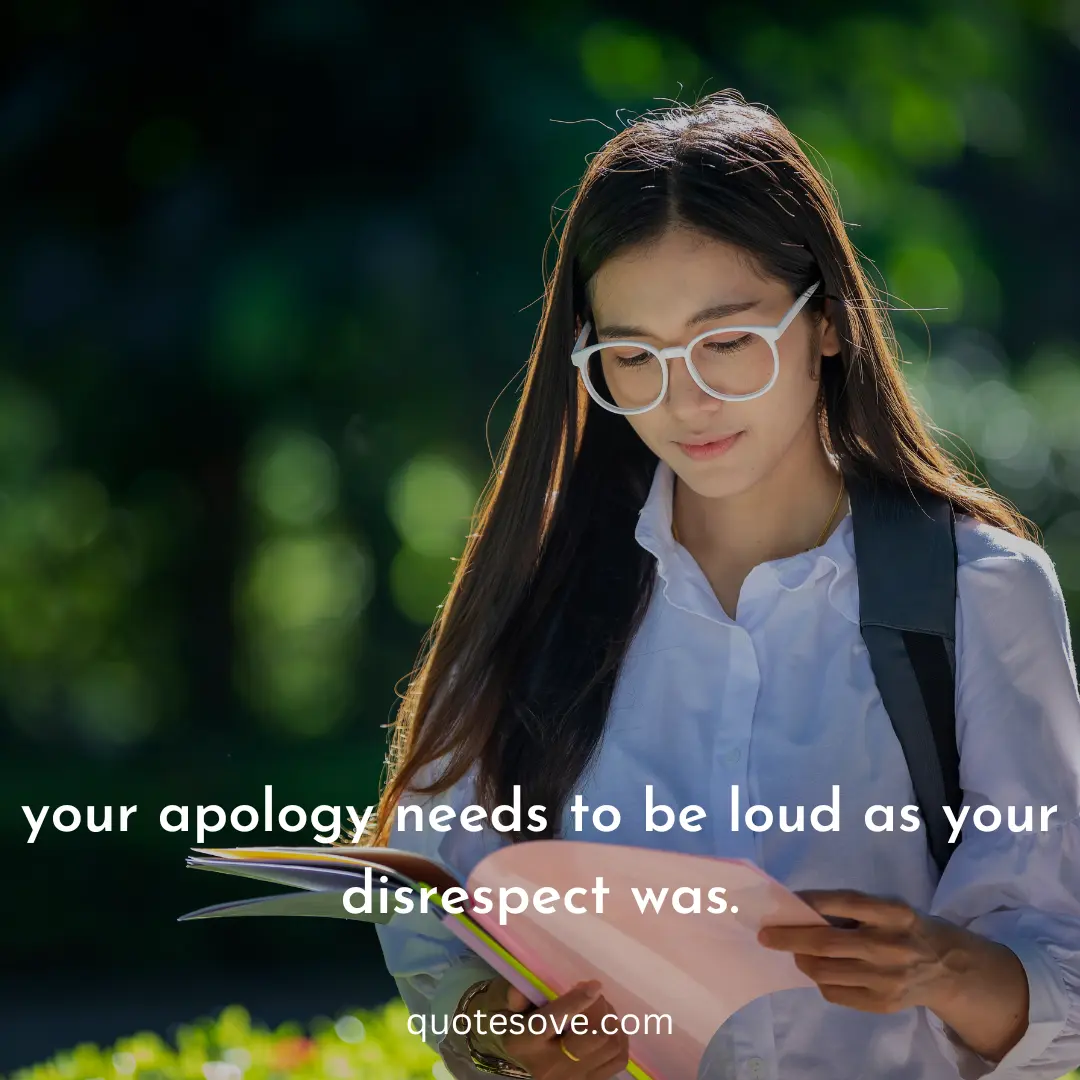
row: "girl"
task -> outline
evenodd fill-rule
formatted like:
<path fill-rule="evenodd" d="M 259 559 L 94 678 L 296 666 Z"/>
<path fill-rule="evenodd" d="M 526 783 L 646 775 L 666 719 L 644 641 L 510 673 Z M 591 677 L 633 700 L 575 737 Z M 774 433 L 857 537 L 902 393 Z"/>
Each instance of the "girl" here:
<path fill-rule="evenodd" d="M 522 805 L 547 806 L 555 835 L 751 859 L 834 920 L 822 928 L 763 931 L 762 945 L 787 950 L 817 986 L 756 999 L 720 1027 L 702 1061 L 701 1076 L 815 1080 L 1013 1075 L 1054 1080 L 1080 1061 L 1080 704 L 1062 595 L 1051 562 L 1004 499 L 966 477 L 928 435 L 899 374 L 892 337 L 827 187 L 789 131 L 769 113 L 728 92 L 648 115 L 612 138 L 591 162 L 565 222 L 526 384 L 505 449 L 423 662 L 400 707 L 375 842 L 424 851 L 464 876 L 495 845 L 537 837 L 466 831 L 397 833 L 392 824 L 399 801 L 504 804 L 520 784 Z M 1045 832 L 965 831 L 940 880 L 923 831 L 875 833 L 861 826 L 862 807 L 913 803 L 912 778 L 877 689 L 861 634 L 848 486 L 855 482 L 916 488 L 947 498 L 957 514 L 956 729 L 964 803 L 1056 807 Z M 442 1032 L 454 1011 L 524 1011 L 526 1000 L 479 960 L 420 936 L 379 927 L 384 956 L 407 1004 Z M 558 1080 L 613 1077 L 627 1062 L 623 1035 L 432 1036 L 455 1076 L 500 1073 Z M 835 783 L 852 815 L 844 832 L 721 829 L 733 783 L 765 806 L 828 804 Z M 645 832 L 640 808 L 646 783 L 659 803 L 714 809 L 701 831 Z M 618 832 L 571 831 L 564 807 L 573 793 L 624 810 Z M 592 983 L 544 1008 L 599 1017 L 609 1008 Z"/>

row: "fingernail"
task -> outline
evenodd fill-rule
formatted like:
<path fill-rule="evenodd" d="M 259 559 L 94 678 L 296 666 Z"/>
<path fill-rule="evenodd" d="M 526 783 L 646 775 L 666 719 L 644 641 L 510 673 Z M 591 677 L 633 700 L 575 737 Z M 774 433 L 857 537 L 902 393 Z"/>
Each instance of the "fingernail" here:
<path fill-rule="evenodd" d="M 586 994 L 591 995 L 598 993 L 601 985 L 598 980 L 593 979 L 578 984 L 579 988 L 583 990 Z"/>

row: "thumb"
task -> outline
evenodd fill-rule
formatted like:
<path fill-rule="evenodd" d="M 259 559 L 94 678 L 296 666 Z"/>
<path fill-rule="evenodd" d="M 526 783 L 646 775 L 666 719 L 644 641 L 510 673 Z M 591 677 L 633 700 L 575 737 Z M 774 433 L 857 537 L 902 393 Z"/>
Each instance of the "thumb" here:
<path fill-rule="evenodd" d="M 506 998 L 507 1009 L 512 1012 L 522 1012 L 530 1008 L 532 1004 L 521 991 L 512 985 L 508 987 Z"/>

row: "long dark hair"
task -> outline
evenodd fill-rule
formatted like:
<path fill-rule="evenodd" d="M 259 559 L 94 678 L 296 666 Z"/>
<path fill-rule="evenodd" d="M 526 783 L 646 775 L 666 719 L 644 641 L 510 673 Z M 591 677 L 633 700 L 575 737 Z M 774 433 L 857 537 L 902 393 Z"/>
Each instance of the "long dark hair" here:
<path fill-rule="evenodd" d="M 788 284 L 796 296 L 816 278 L 825 280 L 808 309 L 819 314 L 827 294 L 841 341 L 841 354 L 820 366 L 821 434 L 847 478 L 920 487 L 948 497 L 958 511 L 1025 536 L 1031 527 L 1006 501 L 965 474 L 933 440 L 907 393 L 888 319 L 850 241 L 829 188 L 788 129 L 772 114 L 729 91 L 647 114 L 614 136 L 592 160 L 565 217 L 523 394 L 441 613 L 431 629 L 397 713 L 373 843 L 385 843 L 402 793 L 439 794 L 476 766 L 474 800 L 492 810 L 520 785 L 522 806 L 546 806 L 548 831 L 513 835 L 514 840 L 556 835 L 563 807 L 598 750 L 618 667 L 648 603 L 655 573 L 655 560 L 634 541 L 634 525 L 658 461 L 623 418 L 596 407 L 584 391 L 569 358 L 577 321 L 587 310 L 586 284 L 606 259 L 627 246 L 651 241 L 674 224 L 687 225 L 747 251 L 765 273 Z"/>

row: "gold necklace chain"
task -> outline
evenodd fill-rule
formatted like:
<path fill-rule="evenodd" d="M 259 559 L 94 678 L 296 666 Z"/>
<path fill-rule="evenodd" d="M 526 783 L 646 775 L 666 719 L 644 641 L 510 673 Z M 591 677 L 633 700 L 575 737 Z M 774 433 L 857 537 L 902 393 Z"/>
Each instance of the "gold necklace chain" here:
<path fill-rule="evenodd" d="M 841 476 L 841 482 L 837 497 L 830 514 L 814 546 L 819 547 L 824 541 L 836 518 L 845 489 L 843 478 Z"/>
<path fill-rule="evenodd" d="M 820 547 L 827 535 L 834 522 L 842 500 L 845 490 L 845 485 L 841 476 L 841 484 L 836 499 L 829 516 L 813 547 Z M 671 528 L 673 538 L 676 542 L 680 542 L 676 525 L 673 518 Z"/>

